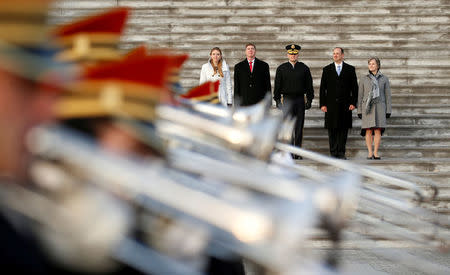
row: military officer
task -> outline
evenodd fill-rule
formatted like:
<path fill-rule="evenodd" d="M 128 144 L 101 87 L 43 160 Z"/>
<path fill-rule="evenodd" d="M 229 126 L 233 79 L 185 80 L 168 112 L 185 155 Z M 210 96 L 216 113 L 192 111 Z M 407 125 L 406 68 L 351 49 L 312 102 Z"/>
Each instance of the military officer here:
<path fill-rule="evenodd" d="M 294 44 L 290 44 L 285 47 L 287 54 L 288 61 L 280 65 L 276 70 L 274 94 L 274 99 L 278 108 L 282 108 L 285 115 L 290 115 L 296 118 L 296 122 L 291 142 L 295 146 L 301 147 L 302 143 L 305 110 L 310 109 L 314 97 L 313 82 L 309 67 L 302 62 L 298 61 L 301 46 Z M 300 158 L 300 156 L 294 155 L 293 158 Z M 305 94 L 306 96 L 306 103 L 305 100 Z"/>

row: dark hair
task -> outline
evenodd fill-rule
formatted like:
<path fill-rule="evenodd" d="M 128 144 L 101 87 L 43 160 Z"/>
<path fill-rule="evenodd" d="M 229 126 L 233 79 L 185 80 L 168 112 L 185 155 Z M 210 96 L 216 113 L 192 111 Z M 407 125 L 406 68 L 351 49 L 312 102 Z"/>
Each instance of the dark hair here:
<path fill-rule="evenodd" d="M 252 43 L 248 43 L 245 45 L 245 49 L 249 46 L 253 46 L 255 49 L 256 51 L 256 46 Z"/>
<path fill-rule="evenodd" d="M 371 60 L 375 60 L 376 63 L 378 67 L 378 71 L 381 67 L 381 63 L 379 58 L 377 57 L 370 57 L 368 60 L 368 64 Z"/>
<path fill-rule="evenodd" d="M 340 49 L 342 54 L 344 54 L 344 49 L 340 47 L 337 47 L 333 49 Z"/>
<path fill-rule="evenodd" d="M 342 54 L 344 54 L 344 49 L 341 47 L 336 47 L 333 49 L 340 49 Z"/>

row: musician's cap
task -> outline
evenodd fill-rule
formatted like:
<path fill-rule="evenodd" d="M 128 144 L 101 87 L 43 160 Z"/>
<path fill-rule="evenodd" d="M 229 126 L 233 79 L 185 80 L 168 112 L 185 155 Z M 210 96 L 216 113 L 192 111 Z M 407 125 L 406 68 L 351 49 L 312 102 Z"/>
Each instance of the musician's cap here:
<path fill-rule="evenodd" d="M 167 81 L 169 74 L 170 57 L 162 55 L 139 58 L 129 58 L 118 61 L 85 68 L 81 78 L 67 86 L 67 91 L 57 105 L 56 112 L 61 119 L 77 118 L 112 117 L 121 117 L 149 121 L 153 120 L 154 116 L 154 107 L 161 102 L 171 102 L 173 99 L 167 88 Z"/>
<path fill-rule="evenodd" d="M 0 1 L 0 69 L 23 79 L 50 86 L 55 89 L 67 78 L 71 75 L 72 71 L 65 65 L 54 61 L 53 57 L 58 50 L 48 37 L 48 31 L 47 18 L 49 8 L 52 1 L 48 0 L 18 0 L 16 1 Z"/>
<path fill-rule="evenodd" d="M 86 17 L 79 20 L 62 25 L 52 30 L 52 35 L 64 49 L 57 57 L 59 60 L 68 61 L 104 61 L 119 60 L 121 56 L 118 45 L 126 23 L 130 10 L 125 7 L 119 7 L 104 12 Z"/>
<path fill-rule="evenodd" d="M 147 48 L 145 45 L 141 45 L 129 51 L 123 55 L 123 58 L 126 59 L 138 59 L 143 58 L 147 56 Z"/>
<path fill-rule="evenodd" d="M 286 49 L 288 54 L 293 55 L 294 55 L 298 54 L 301 48 L 301 46 L 295 44 L 291 44 L 289 45 L 288 45 L 284 48 Z"/>
<path fill-rule="evenodd" d="M 12 44 L 24 46 L 44 43 L 47 37 L 48 25 L 46 24 L 49 7 L 52 1 L 50 0 L 24 0 L 10 1 L 2 0 L 0 3 L 0 40 L 7 41 Z"/>
<path fill-rule="evenodd" d="M 175 83 L 179 82 L 179 74 L 182 66 L 189 56 L 188 54 L 184 54 L 180 53 L 181 54 L 171 54 L 170 57 L 170 66 L 169 70 L 170 74 L 169 80 L 168 78 L 169 83 Z"/>
<path fill-rule="evenodd" d="M 179 52 L 177 52 L 172 49 L 149 49 L 148 51 L 148 55 L 167 55 L 170 59 L 170 63 L 171 71 L 174 72 L 178 72 L 181 68 L 184 63 L 189 57 L 189 55 L 185 53 Z"/>
<path fill-rule="evenodd" d="M 170 89 L 173 93 L 177 94 L 181 94 L 185 93 L 180 83 L 180 78 L 179 74 L 184 63 L 189 57 L 189 55 L 185 53 L 175 51 L 172 49 L 163 49 L 148 49 L 147 52 L 148 55 L 167 55 L 170 59 L 169 72 L 170 74 L 168 80 L 168 84 L 170 85 Z M 129 53 L 128 56 L 139 55 L 136 53 Z"/>
<path fill-rule="evenodd" d="M 184 94 L 180 95 L 181 98 L 188 99 L 195 101 L 214 103 L 215 104 L 219 103 L 218 95 L 218 91 L 220 82 L 219 81 L 211 82 L 213 81 L 208 81 L 198 86 L 193 88 Z"/>

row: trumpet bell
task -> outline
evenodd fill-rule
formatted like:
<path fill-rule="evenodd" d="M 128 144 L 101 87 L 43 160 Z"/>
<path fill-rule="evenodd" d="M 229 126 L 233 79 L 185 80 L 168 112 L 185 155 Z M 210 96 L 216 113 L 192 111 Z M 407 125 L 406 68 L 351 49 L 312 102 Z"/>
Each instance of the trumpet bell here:
<path fill-rule="evenodd" d="M 236 108 L 232 115 L 233 121 L 239 125 L 247 125 L 258 122 L 264 119 L 268 113 L 271 105 L 271 94 L 267 93 L 265 97 L 261 101 L 256 104 L 249 106 Z"/>

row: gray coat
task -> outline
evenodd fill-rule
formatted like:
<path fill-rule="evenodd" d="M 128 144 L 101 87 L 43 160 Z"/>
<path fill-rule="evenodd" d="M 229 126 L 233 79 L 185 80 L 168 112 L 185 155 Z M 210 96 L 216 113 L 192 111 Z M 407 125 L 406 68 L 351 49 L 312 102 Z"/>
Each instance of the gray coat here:
<path fill-rule="evenodd" d="M 358 97 L 357 108 L 357 113 L 362 115 L 362 121 L 361 128 L 364 129 L 375 127 L 380 128 L 386 128 L 386 113 L 391 113 L 391 92 L 390 85 L 388 77 L 380 73 L 378 80 L 380 95 L 373 103 L 369 113 L 366 115 L 366 103 L 368 99 L 370 91 L 372 90 L 372 81 L 368 74 L 361 77 L 360 78 Z"/>

